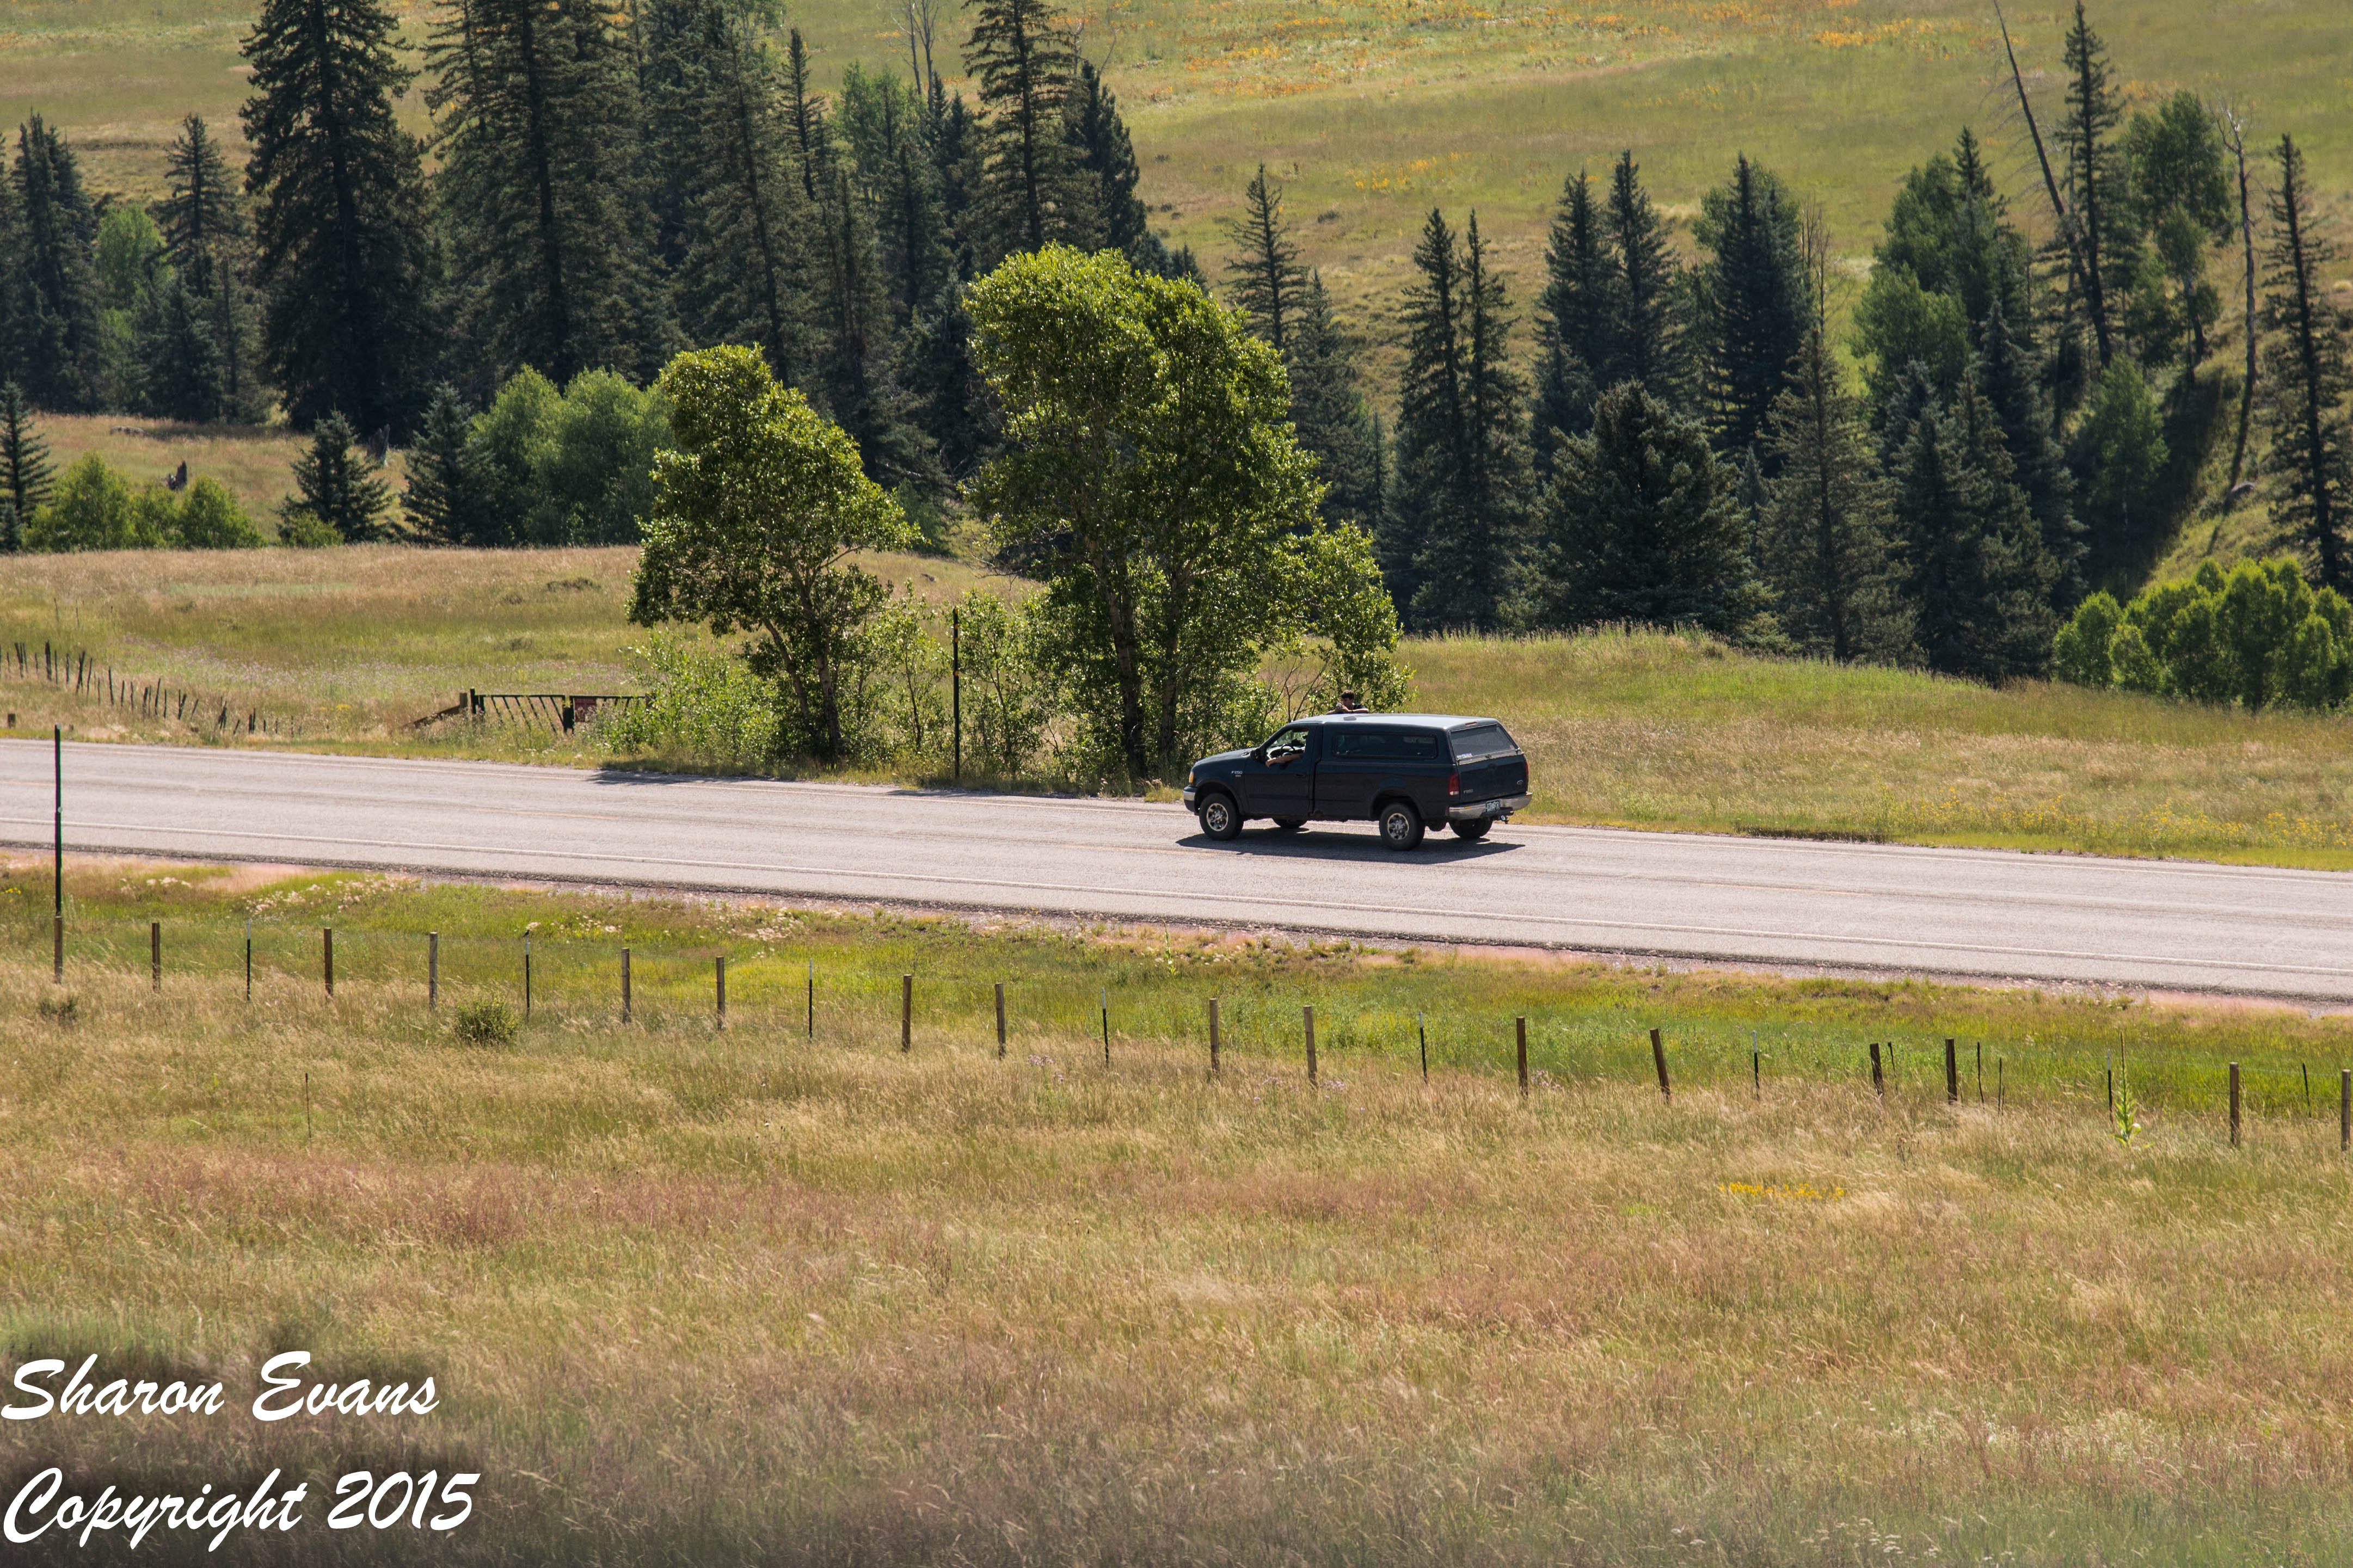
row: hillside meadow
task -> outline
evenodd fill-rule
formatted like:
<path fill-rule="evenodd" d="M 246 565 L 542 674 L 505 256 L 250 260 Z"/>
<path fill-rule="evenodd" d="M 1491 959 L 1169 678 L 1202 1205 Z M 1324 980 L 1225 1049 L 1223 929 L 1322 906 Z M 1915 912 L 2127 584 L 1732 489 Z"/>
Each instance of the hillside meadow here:
<path fill-rule="evenodd" d="M 281 1469 L 312 1487 L 301 1532 L 206 1553 L 184 1532 L 149 1539 L 158 1561 L 644 1564 L 1115 1562 L 1437 1563 L 2338 1563 L 2353 1547 L 2340 1405 L 2353 1349 L 2336 1289 L 2353 1261 L 2331 1095 L 2346 1023 L 2285 1011 L 1285 946 L 1152 930 L 1080 931 L 271 871 L 76 860 L 67 984 L 49 981 L 45 863 L 0 875 L 1 1340 L 9 1354 L 226 1382 L 230 1411 L 216 1420 L 55 1416 L 0 1429 L 0 1477 L 60 1465 L 77 1488 L 185 1491 Z M 450 1535 L 320 1527 L 334 1478 L 353 1470 L 479 1471 L 475 1519 Z M 437 1381 L 429 1417 L 246 1419 L 262 1358 L 297 1347 L 322 1380 Z M 464 1044 L 455 1015 L 493 1000 L 520 1014 L 519 947 L 537 937 L 533 1012 L 507 1044 Z M 2140 1129 L 2120 1141 L 2102 1086 L 2119 1041 Z M 2247 1068 L 2250 1111 L 2234 1149 L 2219 1102 L 2225 1058 Z M 615 961 L 628 943 L 641 966 L 634 1018 L 617 1018 Z M 1208 1073 L 1202 1016 L 1211 995 L 1228 1006 L 1221 1071 Z M 1507 1057 L 1513 1016 L 1529 1017 L 1531 1087 L 1520 1093 Z M 1947 1034 L 1968 1063 L 1957 1105 L 1931 1068 Z M 1900 1042 L 1883 1100 L 1862 1067 L 1869 1040 Z M 444 940 L 440 1007 L 426 1005 L 422 936 Z M 712 1025 L 709 963 L 731 957 L 728 1027 Z M 1666 1037 L 1677 1092 L 1661 1100 L 1643 1030 Z M 1297 1022 L 1318 1007 L 1321 1072 L 1306 1081 Z M 899 975 L 917 976 L 912 1050 L 899 1049 Z M 338 933 L 335 996 L 318 981 L 319 926 Z M 1006 981 L 1011 1040 L 999 1057 L 987 1009 Z M 16 1561 L 84 1561 L 52 1533 Z M 259 956 L 246 999 L 240 935 L 249 911 Z M 164 931 L 161 990 L 147 973 L 149 921 Z M 2297 1094 L 2305 1063 L 2323 1080 L 2316 1117 Z M 1093 1009 L 1113 995 L 1108 1065 Z"/>
<path fill-rule="evenodd" d="M 1701 637 L 1642 631 L 1526 638 L 1419 638 L 1404 645 L 1419 707 L 1503 717 L 1533 756 L 1535 798 L 1526 819 L 1672 829 L 1858 837 L 1910 842 L 2179 856 L 2327 868 L 2353 865 L 2353 720 L 2282 712 L 2258 714 L 2027 681 L 2000 691 L 1919 672 L 1757 658 Z M 626 622 L 634 551 L 470 552 L 367 546 L 313 551 L 131 552 L 18 558 L 0 584 L 0 646 L 73 649 L 125 687 L 160 683 L 200 695 L 211 718 L 197 723 L 82 695 L 0 666 L 0 693 L 22 734 L 63 722 L 79 739 L 305 746 L 366 753 L 480 757 L 596 767 L 618 763 L 586 732 L 415 721 L 453 705 L 461 690 L 609 693 L 642 690 L 642 665 L 628 653 L 649 635 Z M 888 581 L 937 605 L 975 586 L 1016 587 L 953 560 L 887 555 L 869 563 Z M 871 778 L 945 784 L 944 758 L 912 758 Z M 221 707 L 272 720 L 276 734 L 225 737 L 215 722 Z"/>
<path fill-rule="evenodd" d="M 1565 7 L 1542 0 L 1419 4 L 1380 0 L 1093 0 L 1074 5 L 1086 55 L 1103 65 L 1130 121 L 1155 221 L 1215 265 L 1250 174 L 1262 162 L 1286 180 L 1304 252 L 1365 331 L 1385 333 L 1421 219 L 1435 204 L 1458 219 L 1473 207 L 1525 309 L 1540 275 L 1544 227 L 1566 175 L 1633 146 L 1661 205 L 1686 218 L 1741 150 L 1779 174 L 1820 210 L 1839 255 L 1862 265 L 1904 171 L 1947 145 L 1963 122 L 1988 137 L 2020 213 L 2038 216 L 2037 176 L 2010 93 L 1991 6 L 1979 0 L 1626 0 L 1601 7 Z M 0 124 L 39 111 L 68 128 L 97 188 L 146 197 L 161 190 L 163 149 L 181 115 L 195 110 L 230 137 L 246 87 L 237 45 L 253 13 L 250 0 L 16 0 L 0 34 Z M 2331 0 L 2110 0 L 2092 12 L 2131 100 L 2148 103 L 2181 86 L 2244 104 L 2259 142 L 2292 130 L 2306 146 L 2316 191 L 2340 207 L 2353 184 L 2353 131 L 2341 111 L 2353 50 L 2353 12 Z M 907 70 L 904 33 L 871 0 L 811 0 L 786 9 L 811 43 L 818 81 L 829 87 L 849 65 Z M 2010 22 L 2045 123 L 2057 118 L 2063 5 L 2013 6 Z M 968 14 L 949 6 L 940 16 L 934 57 L 953 89 L 972 91 L 960 71 Z M 433 11 L 423 0 L 393 0 L 410 41 L 421 43 Z M 411 89 L 403 115 L 420 132 L 427 128 L 420 89 Z"/>

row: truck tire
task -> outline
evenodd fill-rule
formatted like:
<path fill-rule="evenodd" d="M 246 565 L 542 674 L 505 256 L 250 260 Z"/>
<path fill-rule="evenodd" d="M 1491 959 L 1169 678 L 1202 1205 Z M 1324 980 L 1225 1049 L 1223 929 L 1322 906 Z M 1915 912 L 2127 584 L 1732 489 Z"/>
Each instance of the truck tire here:
<path fill-rule="evenodd" d="M 1476 841 L 1484 837 L 1493 826 L 1493 818 L 1472 819 L 1452 823 L 1452 830 L 1457 837 L 1467 841 Z"/>
<path fill-rule="evenodd" d="M 1211 793 L 1203 798 L 1198 808 L 1198 817 L 1203 832 L 1211 839 L 1222 842 L 1232 841 L 1241 832 L 1242 819 L 1236 805 L 1230 797 L 1221 793 Z"/>
<path fill-rule="evenodd" d="M 1297 830 L 1303 826 L 1306 819 L 1302 817 L 1277 817 L 1272 820 L 1278 828 L 1286 831 Z"/>
<path fill-rule="evenodd" d="M 1395 851 L 1409 851 L 1418 847 L 1423 840 L 1425 829 L 1421 816 L 1409 800 L 1398 799 L 1388 802 L 1380 807 L 1377 819 L 1381 838 L 1387 847 Z"/>

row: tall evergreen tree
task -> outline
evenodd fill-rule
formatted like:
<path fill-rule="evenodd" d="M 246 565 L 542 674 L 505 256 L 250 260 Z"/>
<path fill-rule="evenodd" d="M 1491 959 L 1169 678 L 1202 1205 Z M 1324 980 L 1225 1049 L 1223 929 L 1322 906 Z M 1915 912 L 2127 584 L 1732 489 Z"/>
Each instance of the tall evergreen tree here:
<path fill-rule="evenodd" d="M 427 57 L 438 74 L 427 99 L 438 117 L 438 194 L 448 216 L 460 338 L 479 359 L 476 375 L 491 384 L 527 363 L 563 383 L 586 369 L 608 368 L 649 380 L 676 348 L 665 289 L 655 268 L 653 218 L 638 178 L 637 132 L 641 118 L 635 62 L 621 16 L 607 0 L 462 0 L 435 27 Z"/>
<path fill-rule="evenodd" d="M 77 159 L 59 132 L 35 114 L 19 131 L 12 175 L 20 250 L 10 270 L 18 270 L 26 281 L 14 374 L 34 404 L 65 412 L 95 407 L 101 382 L 99 289 L 93 259 L 99 221 L 81 183 Z"/>
<path fill-rule="evenodd" d="M 2074 480 L 2052 432 L 2051 402 L 2039 378 L 2030 345 L 2011 332 L 2009 315 L 1999 295 L 1993 296 L 1978 331 L 1978 350 L 1968 374 L 1978 393 L 1992 407 L 2011 467 L 2010 479 L 2023 493 L 2039 529 L 2052 571 L 2049 578 L 2053 604 L 2069 610 L 2084 593 L 2084 572 L 2088 551 L 2086 531 L 2073 510 Z"/>
<path fill-rule="evenodd" d="M 231 419 L 258 420 L 266 411 L 266 402 L 253 378 L 257 314 L 246 276 L 250 234 L 243 205 L 218 144 L 202 117 L 191 112 L 166 150 L 166 194 L 155 210 L 171 264 L 193 299 L 217 353 L 222 415 Z"/>
<path fill-rule="evenodd" d="M 902 380 L 915 401 L 915 419 L 933 443 L 938 462 L 947 478 L 959 481 L 970 479 L 999 448 L 998 410 L 979 368 L 973 343 L 973 323 L 965 300 L 965 284 L 953 283 L 944 287 L 916 317 L 902 342 Z"/>
<path fill-rule="evenodd" d="M 1762 445 L 1776 467 L 1758 519 L 1757 564 L 1774 594 L 1780 626 L 1799 652 L 1839 660 L 1895 660 L 1910 645 L 1912 615 L 1900 594 L 1889 499 L 1860 405 L 1845 388 L 1819 305 L 1764 431 Z"/>
<path fill-rule="evenodd" d="M 1532 447 L 1537 476 L 1548 479 L 1556 435 L 1579 436 L 1590 427 L 1594 404 L 1603 388 L 1600 379 L 1615 362 L 1620 282 L 1588 174 L 1582 170 L 1567 181 L 1550 230 L 1546 258 L 1546 280 L 1537 302 L 1537 371 Z"/>
<path fill-rule="evenodd" d="M 953 276 L 965 280 L 976 275 L 974 205 L 979 180 L 979 139 L 977 124 L 961 94 L 948 96 L 939 78 L 933 77 L 928 106 L 927 142 L 939 194 L 944 232 L 951 251 Z"/>
<path fill-rule="evenodd" d="M 1525 532 L 1528 472 L 1521 425 L 1525 390 L 1506 363 L 1510 321 L 1504 281 L 1490 270 L 1474 216 L 1461 242 L 1434 208 L 1414 255 L 1419 279 L 1409 290 L 1404 309 L 1407 359 L 1400 387 L 1398 493 L 1378 542 L 1385 578 L 1413 625 L 1436 627 L 1493 627 L 1513 591 L 1517 553 Z"/>
<path fill-rule="evenodd" d="M 678 308 L 682 328 L 697 343 L 740 342 L 756 344 L 780 381 L 797 382 L 808 376 L 815 354 L 807 315 L 812 266 L 806 248 L 814 212 L 796 167 L 795 129 L 779 91 L 773 57 L 749 23 L 718 0 L 665 0 L 654 12 L 649 110 L 659 135 L 666 173 L 662 184 L 674 206 Z"/>
<path fill-rule="evenodd" d="M 828 122 L 824 100 L 811 86 L 807 48 L 799 28 L 789 28 L 782 107 L 796 172 L 801 183 L 804 196 L 813 208 L 824 201 L 834 186 L 836 154 L 833 134 Z"/>
<path fill-rule="evenodd" d="M 2116 134 L 2122 118 L 2121 101 L 2112 81 L 2105 43 L 2088 26 L 2084 0 L 2075 0 L 2073 20 L 2064 40 L 2063 56 L 2067 76 L 2066 110 L 2056 136 L 2066 162 L 2065 187 L 2083 264 L 2084 310 L 2096 344 L 2100 366 L 2105 368 L 2121 346 L 2120 302 L 2130 291 L 2137 270 L 2137 239 L 2131 226 L 2126 172 Z"/>
<path fill-rule="evenodd" d="M 1704 426 L 1630 380 L 1603 394 L 1589 434 L 1565 441 L 1556 456 L 1555 477 L 1541 503 L 1540 534 L 1522 618 L 1535 627 L 1569 628 L 1621 621 L 1662 626 L 1693 625 L 1721 634 L 1738 633 L 1752 620 L 1759 604 L 1746 552 L 1746 520 L 1734 494 L 1734 472 L 1713 453 Z"/>
<path fill-rule="evenodd" d="M 889 74 L 870 76 L 853 65 L 844 76 L 838 122 L 848 142 L 871 226 L 875 233 L 894 326 L 902 331 L 946 281 L 951 259 L 948 227 L 938 192 L 936 167 L 923 141 L 925 109 L 920 95 Z"/>
<path fill-rule="evenodd" d="M 52 497 L 56 476 L 48 445 L 38 428 L 29 399 L 16 382 L 0 383 L 0 500 L 5 500 L 19 526 Z"/>
<path fill-rule="evenodd" d="M 1739 154 L 1730 182 L 1705 195 L 1695 237 L 1710 258 L 1700 268 L 1697 292 L 1706 319 L 1706 403 L 1720 450 L 1742 453 L 1757 445 L 1808 331 L 1807 289 L 1799 211 L 1772 176 Z M 1767 453 L 1768 476 L 1778 461 Z"/>
<path fill-rule="evenodd" d="M 1639 167 L 1627 149 L 1614 166 L 1604 223 L 1620 275 L 1616 300 L 1620 314 L 1610 358 L 1598 382 L 1606 388 L 1627 379 L 1641 384 L 1651 395 L 1680 409 L 1686 401 L 1682 271 L 1668 243 L 1665 227 L 1639 180 Z"/>
<path fill-rule="evenodd" d="M 1092 63 L 1080 58 L 1067 111 L 1068 136 L 1073 156 L 1085 180 L 1092 184 L 1096 232 L 1104 247 L 1118 250 L 1134 264 L 1166 276 L 1160 254 L 1165 249 L 1149 231 L 1146 209 L 1135 192 L 1141 175 L 1130 136 L 1118 110 L 1116 99 Z"/>
<path fill-rule="evenodd" d="M 2353 385 L 2347 313 L 2327 292 L 2327 269 L 2340 252 L 2318 222 L 2306 176 L 2303 150 L 2284 133 L 2274 153 L 2279 183 L 2268 199 L 2270 224 L 2263 315 L 2266 334 L 2263 384 L 2272 445 L 2274 518 L 2316 551 L 2321 584 L 2342 593 L 2353 590 L 2353 564 L 2343 535 L 2353 521 L 2353 433 L 2342 404 Z"/>
<path fill-rule="evenodd" d="M 426 304 L 430 257 L 419 142 L 396 124 L 392 105 L 414 76 L 395 56 L 396 17 L 383 0 L 265 0 L 245 46 L 252 94 L 241 111 L 250 152 L 246 185 L 256 202 L 254 277 L 265 295 L 261 353 L 294 421 L 306 426 L 337 408 L 369 429 L 404 424 L 417 395 L 415 378 L 428 353 Z"/>
<path fill-rule="evenodd" d="M 975 0 L 978 15 L 965 47 L 966 68 L 976 80 L 981 109 L 976 257 L 984 271 L 1008 254 L 1037 250 L 1051 241 L 1092 250 L 1101 240 L 1100 187 L 1073 153 L 1065 119 L 1078 77 L 1079 62 L 1070 27 L 1052 0 Z"/>
<path fill-rule="evenodd" d="M 287 502 L 288 516 L 305 515 L 329 526 L 347 542 L 364 542 L 380 537 L 384 515 L 392 508 L 392 489 L 373 472 L 364 449 L 355 449 L 356 436 L 352 425 L 338 413 L 331 412 L 315 425 L 311 447 L 292 462 L 295 493 Z"/>
<path fill-rule="evenodd" d="M 1259 334 L 1280 353 L 1287 349 L 1286 332 L 1302 310 L 1309 279 L 1282 209 L 1282 194 L 1261 163 L 1246 188 L 1244 215 L 1225 224 L 1227 237 L 1236 254 L 1226 265 L 1231 302 L 1247 315 Z"/>
<path fill-rule="evenodd" d="M 202 424 L 221 419 L 226 412 L 224 363 L 203 307 L 177 271 L 169 271 L 147 292 L 137 316 L 138 348 L 143 383 L 142 409 L 153 416 Z"/>
<path fill-rule="evenodd" d="M 1917 612 L 1916 639 L 1932 669 L 1992 682 L 2042 672 L 2058 621 L 2050 603 L 2055 572 L 2023 493 L 2010 480 L 2010 461 L 1994 412 L 1967 376 L 1948 408 L 1934 401 L 1921 409 L 1904 436 L 1895 470 L 1895 512 L 1907 565 L 1909 595 Z"/>
<path fill-rule="evenodd" d="M 824 228 L 823 250 L 818 271 L 822 289 L 816 305 L 820 341 L 810 391 L 857 444 L 868 477 L 883 485 L 913 484 L 929 493 L 945 486 L 930 440 L 918 422 L 915 400 L 897 381 L 895 342 L 886 289 L 871 226 L 849 184 L 849 172 L 835 162 L 835 187 L 817 214 Z"/>
<path fill-rule="evenodd" d="M 454 387 L 445 383 L 437 388 L 406 455 L 407 485 L 401 504 L 413 531 L 426 542 L 445 544 L 469 544 L 483 542 L 491 531 L 484 512 L 489 497 L 482 459 L 472 438 L 472 414 Z"/>
<path fill-rule="evenodd" d="M 1383 515 L 1385 498 L 1381 431 L 1357 384 L 1354 343 L 1339 324 L 1319 275 L 1310 274 L 1288 333 L 1286 361 L 1291 387 L 1291 414 L 1298 445 L 1316 457 L 1326 490 L 1321 510 L 1326 523 L 1350 522 L 1372 531 Z"/>

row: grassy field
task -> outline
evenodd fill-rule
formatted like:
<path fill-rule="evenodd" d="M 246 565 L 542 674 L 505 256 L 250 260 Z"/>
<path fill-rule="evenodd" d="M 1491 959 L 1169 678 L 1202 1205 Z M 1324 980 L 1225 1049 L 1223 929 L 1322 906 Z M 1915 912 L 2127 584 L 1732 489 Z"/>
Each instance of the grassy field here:
<path fill-rule="evenodd" d="M 2315 1066 L 2324 1108 L 2348 1043 L 2343 1019 L 1931 987 L 1756 979 L 960 923 L 98 862 L 74 868 L 69 1024 L 57 1019 L 41 867 L 16 867 L 0 889 L 1 1336 L 10 1354 L 227 1381 L 228 1411 L 216 1419 L 55 1417 L 0 1428 L 0 1480 L 59 1464 L 78 1489 L 249 1486 L 273 1466 L 313 1488 L 301 1531 L 208 1557 L 183 1533 L 149 1540 L 164 1562 L 1039 1563 L 2330 1563 L 2353 1549 L 2339 1405 L 2353 1347 L 2336 1289 L 2353 1259 L 2334 1119 L 2306 1114 L 2299 1064 Z M 334 1477 L 359 1468 L 481 1472 L 475 1521 L 445 1540 L 319 1528 Z M 259 1360 L 281 1349 L 311 1350 L 319 1378 L 436 1379 L 442 1406 L 427 1418 L 248 1420 Z M 510 1047 L 461 1045 L 450 1016 L 491 997 L 520 1009 L 520 937 L 535 936 L 533 1015 Z M 2105 1052 L 2121 1037 L 2143 1131 L 2120 1142 L 2105 1107 Z M 2244 1146 L 2229 1146 L 2219 1093 L 2232 1058 L 2252 1086 Z M 1961 1040 L 1965 1101 L 1949 1108 L 1929 1068 L 1944 1035 Z M 1507 1058 L 1514 1015 L 1529 1018 L 1532 1092 L 1518 1094 Z M 1201 1019 L 1209 996 L 1225 1002 L 1224 1071 L 1209 1078 Z M 711 1026 L 709 960 L 730 954 L 730 1027 Z M 424 931 L 443 933 L 442 1010 L 426 1010 Z M 1677 1090 L 1661 1103 L 1643 1030 L 1664 1030 Z M 636 1019 L 616 1018 L 617 947 L 636 953 Z M 918 976 L 912 1052 L 898 1050 L 898 975 Z M 987 986 L 1007 981 L 1011 1050 L 996 1056 Z M 1862 1065 L 1869 1040 L 1898 1042 L 1883 1102 Z M 337 928 L 336 997 L 317 983 L 319 925 Z M 1307 1084 L 1297 1021 L 1316 1006 L 1321 1075 Z M 165 930 L 164 988 L 148 989 L 147 921 Z M 259 963 L 244 1000 L 239 921 L 251 910 Z M 18 1561 L 83 1561 L 52 1534 Z M 815 1038 L 803 1034 L 807 965 L 818 977 Z M 1411 1025 L 1419 1013 L 1433 1044 L 1425 1084 Z M 1107 1068 L 1094 1005 L 1113 996 Z"/>
<path fill-rule="evenodd" d="M 60 473 L 75 460 L 94 451 L 135 486 L 159 483 L 182 462 L 187 463 L 191 480 L 208 475 L 227 485 L 266 537 L 274 535 L 278 505 L 293 490 L 291 462 L 307 448 L 308 441 L 287 426 L 195 426 L 114 415 L 78 416 L 43 415 L 40 430 L 51 447 L 52 461 Z"/>
<path fill-rule="evenodd" d="M 1663 828 L 1853 835 L 1914 842 L 2182 856 L 2328 868 L 2353 868 L 2353 722 L 2339 717 L 2257 714 L 2028 682 L 2001 691 L 1912 672 L 1757 658 L 1696 638 L 1648 633 L 1511 640 L 1415 640 L 1405 647 L 1421 707 L 1503 716 L 1531 752 L 1536 795 L 1531 819 Z M 146 552 L 19 559 L 0 586 L 0 643 L 82 649 L 121 679 L 165 682 L 273 719 L 292 735 L 254 740 L 377 753 L 476 756 L 596 766 L 610 760 L 592 740 L 499 726 L 409 728 L 466 690 L 611 692 L 642 689 L 629 648 L 647 635 L 626 622 L 632 551 L 428 552 L 375 546 L 316 552 Z M 218 732 L 23 679 L 0 668 L 0 694 L 24 731 L 66 722 L 79 738 L 220 742 Z M 936 601 L 992 580 L 956 562 L 893 555 L 874 563 L 886 577 Z M 933 783 L 935 763 L 913 758 L 894 776 Z"/>

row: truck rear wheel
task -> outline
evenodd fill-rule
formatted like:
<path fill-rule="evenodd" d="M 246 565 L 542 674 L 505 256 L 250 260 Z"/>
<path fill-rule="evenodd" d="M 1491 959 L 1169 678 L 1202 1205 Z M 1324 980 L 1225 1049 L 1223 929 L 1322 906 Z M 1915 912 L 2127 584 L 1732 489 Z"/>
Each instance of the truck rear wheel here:
<path fill-rule="evenodd" d="M 1393 800 L 1381 807 L 1377 819 L 1381 837 L 1387 847 L 1398 851 L 1409 851 L 1419 847 L 1423 839 L 1425 829 L 1421 816 L 1409 800 Z"/>
<path fill-rule="evenodd" d="M 1214 841 L 1232 841 L 1241 831 L 1242 819 L 1233 800 L 1221 793 L 1208 795 L 1202 800 L 1198 809 L 1199 820 L 1203 832 Z"/>
<path fill-rule="evenodd" d="M 1452 824 L 1452 830 L 1457 837 L 1464 840 L 1474 841 L 1483 838 L 1493 826 L 1493 818 L 1481 818 L 1472 820 L 1459 821 Z"/>

